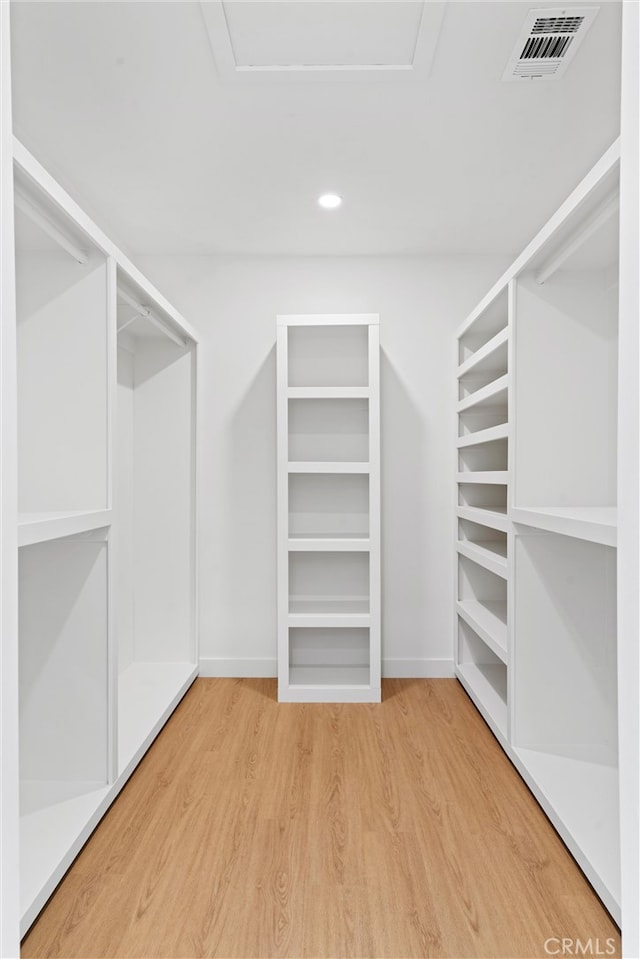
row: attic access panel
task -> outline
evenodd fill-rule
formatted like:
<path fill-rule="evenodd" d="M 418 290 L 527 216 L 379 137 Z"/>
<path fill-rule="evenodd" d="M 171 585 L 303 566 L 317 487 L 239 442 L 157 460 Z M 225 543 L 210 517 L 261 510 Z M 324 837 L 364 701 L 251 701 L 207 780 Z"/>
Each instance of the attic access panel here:
<path fill-rule="evenodd" d="M 202 1 L 201 7 L 217 68 L 224 79 L 264 80 L 270 78 L 295 80 L 314 79 L 330 80 L 369 79 L 374 74 L 385 73 L 388 78 L 428 74 L 434 55 L 446 3 L 412 0 L 346 0 L 340 3 L 311 0 L 292 2 L 233 2 L 229 0 Z"/>

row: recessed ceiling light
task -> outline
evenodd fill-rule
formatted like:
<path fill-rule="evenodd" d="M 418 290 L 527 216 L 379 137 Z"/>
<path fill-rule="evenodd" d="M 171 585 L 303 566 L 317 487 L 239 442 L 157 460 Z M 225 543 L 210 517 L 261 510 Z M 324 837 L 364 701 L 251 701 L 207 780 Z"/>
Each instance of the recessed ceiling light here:
<path fill-rule="evenodd" d="M 336 209 L 343 203 L 341 196 L 334 194 L 323 194 L 318 199 L 318 204 L 325 209 Z"/>

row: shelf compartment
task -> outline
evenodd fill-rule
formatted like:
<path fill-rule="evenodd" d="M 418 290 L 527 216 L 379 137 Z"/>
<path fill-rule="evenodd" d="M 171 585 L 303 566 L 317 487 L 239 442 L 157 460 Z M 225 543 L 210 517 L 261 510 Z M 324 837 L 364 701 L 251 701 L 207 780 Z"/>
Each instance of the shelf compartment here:
<path fill-rule="evenodd" d="M 458 449 L 463 449 L 472 446 L 479 446 L 485 443 L 491 443 L 496 440 L 508 438 L 509 428 L 507 422 L 502 424 L 484 429 L 479 430 L 474 433 L 467 434 L 458 438 L 457 443 Z"/>
<path fill-rule="evenodd" d="M 307 462 L 288 462 L 288 473 L 327 474 L 346 474 L 350 473 L 359 474 L 367 474 L 371 471 L 369 462 L 326 461 L 309 461 Z"/>
<path fill-rule="evenodd" d="M 512 509 L 513 522 L 613 547 L 617 545 L 617 509 L 613 507 L 542 507 L 528 508 L 522 507 Z"/>
<path fill-rule="evenodd" d="M 618 769 L 605 752 L 601 757 L 580 755 L 580 751 L 560 750 L 556 753 L 531 747 L 515 749 L 516 760 L 528 784 L 579 865 L 618 924 L 621 916 L 620 871 L 619 853 L 620 845 L 618 805 Z"/>
<path fill-rule="evenodd" d="M 509 528 L 509 521 L 507 515 L 506 508 L 496 507 L 492 508 L 488 507 L 477 508 L 473 507 L 458 507 L 456 511 L 458 518 L 466 520 L 498 530 L 503 532 L 507 532 Z"/>
<path fill-rule="evenodd" d="M 352 387 L 348 386 L 338 387 L 327 386 L 329 387 L 289 387 L 287 391 L 288 399 L 368 399 L 370 395 L 370 391 L 368 387 Z"/>
<path fill-rule="evenodd" d="M 295 462 L 313 461 L 328 462 L 367 462 L 369 458 L 369 405 L 366 399 L 305 399 L 288 401 L 288 442 L 289 460 Z"/>
<path fill-rule="evenodd" d="M 368 387 L 368 325 L 330 325 L 289 326 L 287 346 L 288 387 Z"/>
<path fill-rule="evenodd" d="M 508 373 L 508 339 L 507 330 L 503 330 L 458 370 L 458 389 L 459 401 L 472 396 L 482 389 L 488 386 Z"/>
<path fill-rule="evenodd" d="M 484 541 L 458 540 L 457 545 L 457 550 L 460 555 L 464 556 L 497 575 L 506 579 L 508 575 L 508 569 L 506 544 L 499 541 Z"/>
<path fill-rule="evenodd" d="M 507 695 L 508 677 L 507 666 L 487 645 L 465 621 L 458 618 L 458 662 L 456 668 L 456 673 L 491 727 L 505 741 L 507 734 Z"/>
<path fill-rule="evenodd" d="M 20 788 L 21 815 L 20 820 L 20 906 L 21 913 L 20 934 L 25 934 L 51 895 L 111 802 L 110 788 L 104 784 L 89 781 L 72 784 L 55 781 L 22 781 Z"/>
<path fill-rule="evenodd" d="M 289 613 L 294 615 L 359 614 L 368 614 L 370 609 L 369 590 L 369 555 L 365 552 L 328 552 L 306 552 L 300 551 L 289 554 Z"/>
<path fill-rule="evenodd" d="M 118 469 L 115 478 L 115 516 L 111 539 L 114 545 L 117 602 L 115 616 L 120 706 L 118 713 L 118 767 L 121 773 L 161 720 L 163 695 L 167 696 L 165 705 L 173 701 L 196 663 L 194 583 L 194 519 L 195 351 L 192 342 L 181 344 L 154 325 L 131 324 L 119 335 L 116 426 Z"/>
<path fill-rule="evenodd" d="M 479 412 L 484 410 L 492 411 L 498 408 L 502 411 L 507 408 L 509 375 L 505 374 L 496 379 L 466 398 L 459 400 L 456 412 L 461 413 L 472 410 Z"/>
<path fill-rule="evenodd" d="M 617 899 L 618 860 L 611 857 L 618 826 L 617 758 L 616 551 L 609 547 L 549 532 L 529 532 L 515 536 L 515 605 L 514 640 L 518 653 L 515 662 L 514 687 L 514 744 L 538 783 L 546 808 L 553 808 L 563 825 L 563 835 L 570 833 L 590 865 L 588 874 L 598 889 L 606 886 L 608 900 Z M 540 709 L 540 689 L 544 690 L 545 709 Z M 558 767 L 566 760 L 567 768 L 562 775 Z M 570 779 L 570 766 L 577 779 Z"/>
<path fill-rule="evenodd" d="M 458 339 L 458 346 L 459 352 L 458 361 L 460 365 L 466 364 L 474 355 L 479 353 L 488 343 L 508 327 L 508 290 L 506 286 L 485 306 L 480 306 L 478 312 L 473 314 L 465 323 Z"/>
<path fill-rule="evenodd" d="M 506 664 L 508 660 L 507 600 L 459 600 L 456 605 L 457 612 L 480 637 L 498 658 Z"/>
<path fill-rule="evenodd" d="M 22 249 L 20 241 L 16 253 L 16 285 L 18 412 L 18 509 L 25 513 L 88 511 L 104 509 L 108 507 L 108 353 L 107 266 L 105 257 L 95 251 L 88 251 L 86 262 L 80 263 L 62 249 Z"/>
<path fill-rule="evenodd" d="M 20 513 L 18 520 L 18 545 L 22 547 L 106 527 L 111 524 L 112 516 L 112 510 L 39 513 Z"/>
<path fill-rule="evenodd" d="M 471 484 L 475 483 L 485 485 L 494 484 L 504 486 L 508 483 L 508 471 L 482 471 L 474 472 L 468 471 L 458 473 L 456 478 L 458 483 Z"/>
<path fill-rule="evenodd" d="M 508 469 L 508 439 L 497 439 L 480 444 L 473 444 L 458 450 L 458 467 L 459 473 L 496 472 L 506 473 Z"/>
<path fill-rule="evenodd" d="M 368 540 L 369 531 L 369 476 L 361 473 L 291 473 L 288 479 L 288 529 L 290 541 L 319 538 Z"/>
<path fill-rule="evenodd" d="M 515 398 L 517 441 L 514 448 L 514 505 L 525 508 L 615 506 L 617 478 L 617 290 L 608 283 L 606 272 L 591 269 L 578 273 L 561 269 L 542 285 L 536 283 L 532 271 L 518 278 Z"/>
<path fill-rule="evenodd" d="M 370 649 L 369 632 L 368 628 L 289 628 L 289 669 L 333 668 L 366 671 L 366 685 L 369 681 Z"/>
<path fill-rule="evenodd" d="M 505 327 L 499 331 L 479 349 L 470 355 L 467 360 L 459 366 L 457 374 L 460 381 L 471 374 L 481 374 L 497 372 L 497 375 L 502 375 L 508 371 L 508 349 L 509 329 Z"/>
<path fill-rule="evenodd" d="M 459 518 L 468 520 L 506 532 L 509 528 L 509 522 L 507 509 L 507 486 L 502 484 L 460 483 L 458 487 L 458 503 L 457 514 Z"/>
<path fill-rule="evenodd" d="M 98 532 L 24 546 L 19 552 L 19 695 L 21 866 L 22 913 L 30 922 L 44 904 L 88 834 L 88 823 L 107 793 L 110 776 L 109 751 L 107 542 Z"/>
<path fill-rule="evenodd" d="M 355 538 L 351 536 L 346 536 L 339 538 L 335 536 L 319 537 L 314 538 L 301 536 L 288 538 L 288 549 L 291 551 L 309 551 L 313 552 L 324 551 L 332 552 L 339 551 L 369 551 L 370 547 L 370 542 L 369 538 Z"/>

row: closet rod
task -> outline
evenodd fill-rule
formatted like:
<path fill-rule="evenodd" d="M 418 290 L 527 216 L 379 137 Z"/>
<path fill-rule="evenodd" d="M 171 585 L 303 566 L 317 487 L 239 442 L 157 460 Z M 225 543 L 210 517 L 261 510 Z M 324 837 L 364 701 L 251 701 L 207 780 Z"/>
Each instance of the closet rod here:
<path fill-rule="evenodd" d="M 577 231 L 541 266 L 535 274 L 535 282 L 541 285 L 554 274 L 571 255 L 575 252 L 612 216 L 619 210 L 619 196 L 616 194 L 605 199 L 581 225 Z"/>
<path fill-rule="evenodd" d="M 147 307 L 143 305 L 125 290 L 121 288 L 118 291 L 119 298 L 137 311 L 139 317 L 147 320 L 178 346 L 183 347 L 186 345 L 186 341 L 181 337 L 165 322 L 158 317 Z M 127 323 L 119 328 L 122 329 L 129 324 Z"/>
<path fill-rule="evenodd" d="M 56 242 L 80 264 L 85 264 L 89 258 L 88 252 L 81 249 L 61 230 L 28 198 L 18 189 L 14 189 L 14 205 L 38 226 L 51 238 Z"/>

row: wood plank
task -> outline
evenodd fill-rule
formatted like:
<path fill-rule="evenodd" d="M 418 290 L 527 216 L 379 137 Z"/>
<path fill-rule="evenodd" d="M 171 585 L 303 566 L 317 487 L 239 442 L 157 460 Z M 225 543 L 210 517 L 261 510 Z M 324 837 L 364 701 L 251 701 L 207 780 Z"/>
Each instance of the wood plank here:
<path fill-rule="evenodd" d="M 617 928 L 456 680 L 385 680 L 382 704 L 277 704 L 275 679 L 198 679 L 78 859 L 23 944 L 22 957 L 254 957 L 388 957 L 540 957 L 548 936 L 612 939 L 617 957 L 621 946 Z"/>

